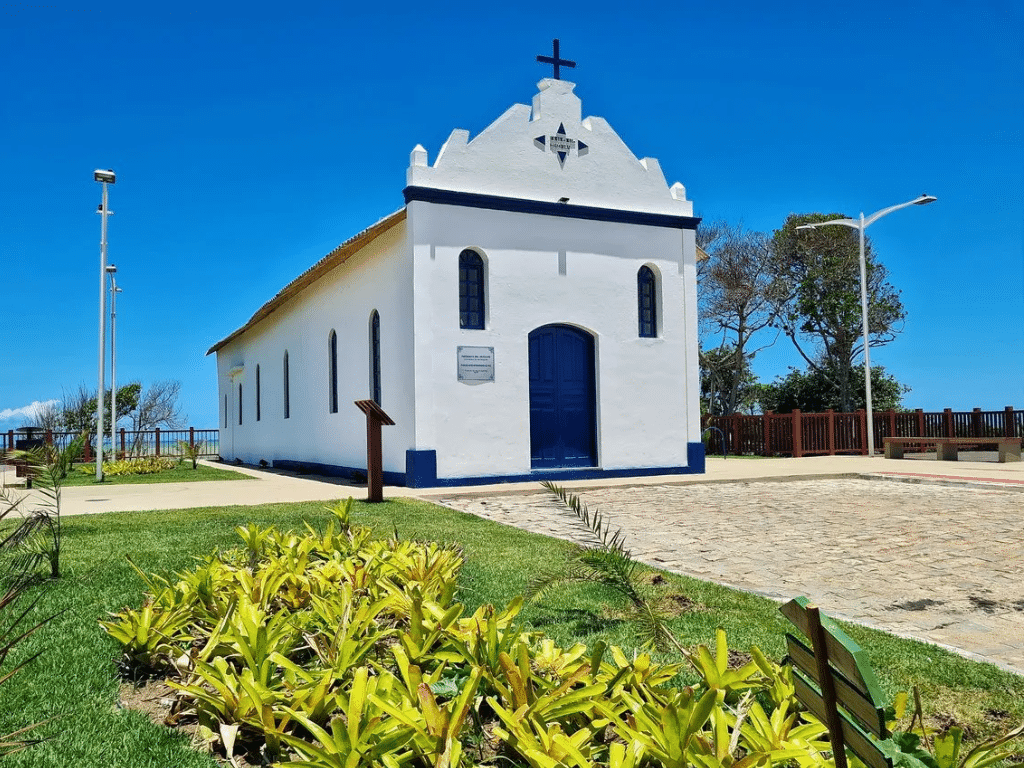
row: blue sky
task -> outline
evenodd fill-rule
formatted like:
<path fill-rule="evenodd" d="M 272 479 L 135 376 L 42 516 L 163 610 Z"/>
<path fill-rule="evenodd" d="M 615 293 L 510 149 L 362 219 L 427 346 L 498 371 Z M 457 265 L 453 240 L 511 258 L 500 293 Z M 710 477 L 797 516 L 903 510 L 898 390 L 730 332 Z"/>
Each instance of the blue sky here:
<path fill-rule="evenodd" d="M 638 157 L 657 156 L 669 182 L 682 181 L 699 215 L 771 232 L 792 212 L 869 213 L 927 192 L 939 202 L 894 213 L 867 230 L 908 308 L 906 331 L 871 357 L 913 388 L 904 404 L 925 409 L 1024 406 L 1024 5 L 1017 0 L 833 3 L 696 2 L 603 4 L 337 3 L 65 3 L 0 5 L 0 59 L 6 83 L 0 101 L 0 140 L 5 174 L 0 211 L 0 280 L 5 308 L 0 363 L 0 430 L 22 425 L 26 407 L 96 381 L 100 186 L 92 181 L 93 168 L 113 168 L 119 176 L 110 200 L 109 260 L 118 265 L 118 381 L 179 379 L 190 424 L 217 425 L 215 363 L 205 350 L 242 324 L 276 291 L 350 235 L 400 207 L 409 152 L 419 142 L 434 156 L 452 129 L 465 128 L 475 135 L 513 103 L 530 103 L 537 81 L 551 71 L 534 61 L 559 37 L 586 114 L 605 117 Z M 800 361 L 785 339 L 757 357 L 754 371 L 768 381 Z"/>

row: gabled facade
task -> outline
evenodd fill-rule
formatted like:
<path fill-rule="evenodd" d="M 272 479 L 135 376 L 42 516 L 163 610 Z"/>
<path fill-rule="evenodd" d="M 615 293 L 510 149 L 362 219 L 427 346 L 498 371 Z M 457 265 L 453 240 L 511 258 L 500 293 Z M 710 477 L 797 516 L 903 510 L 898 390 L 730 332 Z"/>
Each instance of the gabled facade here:
<path fill-rule="evenodd" d="M 543 79 L 531 106 L 515 105 L 472 141 L 466 131 L 454 131 L 433 163 L 419 145 L 412 151 L 403 208 L 340 246 L 264 305 L 247 324 L 210 348 L 217 354 L 223 457 L 342 474 L 365 470 L 365 420 L 352 401 L 374 398 L 397 424 L 384 429 L 385 481 L 419 487 L 530 479 L 703 472 L 704 460 L 699 428 L 696 317 L 696 220 L 681 184 L 668 187 L 656 159 L 637 159 L 602 118 L 583 118 L 572 82 Z"/>

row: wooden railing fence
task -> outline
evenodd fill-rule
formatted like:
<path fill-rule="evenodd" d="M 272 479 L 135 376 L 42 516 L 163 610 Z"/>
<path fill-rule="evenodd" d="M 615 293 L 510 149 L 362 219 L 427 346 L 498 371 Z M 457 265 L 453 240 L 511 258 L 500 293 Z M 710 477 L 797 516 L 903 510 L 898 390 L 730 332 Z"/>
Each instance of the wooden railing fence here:
<path fill-rule="evenodd" d="M 203 456 L 219 456 L 219 429 L 198 429 L 191 427 L 186 429 L 160 429 L 137 431 L 121 429 L 117 434 L 116 446 L 112 447 L 109 435 L 104 435 L 104 454 L 116 453 L 117 457 L 158 456 L 177 458 L 182 457 L 181 442 L 191 446 L 200 445 Z M 80 434 L 76 432 L 39 431 L 33 436 L 45 443 L 63 448 Z M 13 430 L 0 433 L 0 454 L 13 450 L 26 436 Z M 94 460 L 95 436 L 90 434 L 87 439 L 82 460 L 86 462 Z"/>
<path fill-rule="evenodd" d="M 767 413 L 760 415 L 702 416 L 701 428 L 718 427 L 724 434 L 727 454 L 733 455 L 794 456 L 849 454 L 867 454 L 866 412 L 842 413 L 830 411 L 823 413 L 804 413 L 796 410 L 788 414 Z M 955 412 L 947 408 L 940 412 L 910 411 L 876 411 L 873 417 L 876 449 L 881 450 L 883 437 L 947 437 L 978 438 L 980 446 L 986 437 L 1024 437 L 1024 412 L 1008 406 L 1000 411 L 984 411 L 979 408 L 968 411 Z M 713 455 L 721 452 L 721 443 L 717 436 L 706 440 L 707 453 Z"/>

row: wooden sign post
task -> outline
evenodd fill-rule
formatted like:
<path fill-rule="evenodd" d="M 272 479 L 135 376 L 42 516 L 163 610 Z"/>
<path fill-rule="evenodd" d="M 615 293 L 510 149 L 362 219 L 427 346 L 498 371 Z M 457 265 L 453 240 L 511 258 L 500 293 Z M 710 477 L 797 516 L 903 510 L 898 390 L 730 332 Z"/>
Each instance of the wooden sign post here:
<path fill-rule="evenodd" d="M 836 768 L 847 768 L 845 749 L 848 748 L 870 768 L 892 768 L 892 762 L 870 736 L 885 740 L 889 736 L 886 726 L 881 689 L 862 649 L 831 619 L 823 614 L 804 597 L 799 597 L 780 607 L 781 612 L 812 642 L 810 648 L 791 634 L 786 635 L 788 660 L 792 664 L 796 697 L 810 712 L 827 725 Z"/>
<path fill-rule="evenodd" d="M 394 425 L 395 423 L 374 400 L 361 400 L 354 403 L 366 415 L 367 433 L 367 478 L 368 494 L 367 501 L 374 503 L 383 501 L 382 487 L 383 482 L 382 440 L 381 429 L 382 425 Z"/>

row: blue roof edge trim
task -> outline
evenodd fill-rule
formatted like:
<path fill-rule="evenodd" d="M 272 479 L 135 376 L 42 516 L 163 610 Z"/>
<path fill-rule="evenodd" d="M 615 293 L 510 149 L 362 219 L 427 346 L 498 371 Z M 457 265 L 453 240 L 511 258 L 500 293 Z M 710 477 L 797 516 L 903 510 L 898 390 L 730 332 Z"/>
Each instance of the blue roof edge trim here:
<path fill-rule="evenodd" d="M 406 203 L 417 201 L 439 204 L 522 213 L 620 223 L 636 224 L 659 227 L 695 230 L 701 221 L 700 217 L 684 216 L 577 205 L 463 192 L 418 186 L 408 186 L 403 191 Z"/>

